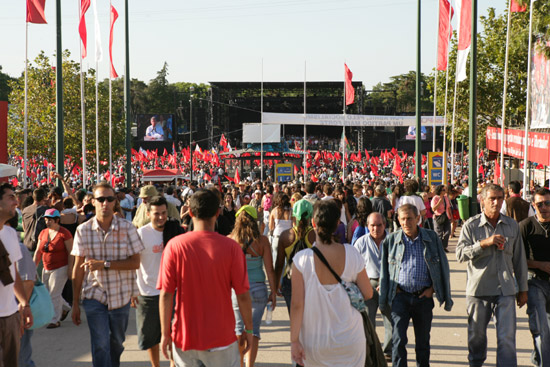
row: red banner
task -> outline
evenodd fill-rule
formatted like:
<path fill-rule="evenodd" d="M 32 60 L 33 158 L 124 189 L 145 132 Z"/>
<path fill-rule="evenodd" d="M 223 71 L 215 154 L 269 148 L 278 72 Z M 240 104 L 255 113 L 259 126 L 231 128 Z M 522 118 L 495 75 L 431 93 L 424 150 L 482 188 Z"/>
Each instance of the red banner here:
<path fill-rule="evenodd" d="M 528 153 L 528 160 L 534 162 L 548 166 L 550 163 L 550 134 L 544 133 L 529 132 Z M 525 132 L 521 130 L 505 129 L 504 146 L 504 154 L 517 158 L 522 159 L 524 158 L 524 142 Z M 488 126 L 486 134 L 486 144 L 488 149 L 493 151 L 500 152 L 501 142 L 500 144 L 501 134 L 501 128 L 489 127 Z"/>

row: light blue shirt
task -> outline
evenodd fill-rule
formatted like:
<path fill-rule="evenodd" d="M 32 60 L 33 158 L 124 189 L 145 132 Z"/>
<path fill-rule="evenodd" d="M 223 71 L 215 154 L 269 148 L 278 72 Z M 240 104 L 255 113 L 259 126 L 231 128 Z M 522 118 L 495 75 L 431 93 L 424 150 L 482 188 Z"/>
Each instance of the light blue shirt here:
<path fill-rule="evenodd" d="M 362 236 L 355 242 L 353 246 L 357 249 L 362 256 L 365 262 L 365 266 L 367 274 L 370 279 L 380 279 L 380 264 L 381 254 L 380 249 L 373 239 L 370 234 L 367 234 Z"/>
<path fill-rule="evenodd" d="M 401 269 L 399 273 L 398 282 L 400 288 L 407 292 L 412 293 L 423 289 L 432 285 L 432 283 L 427 265 L 424 256 L 424 247 L 420 233 L 420 231 L 415 239 L 411 239 L 403 232 L 404 251 Z"/>
<path fill-rule="evenodd" d="M 120 204 L 122 208 L 131 209 L 133 208 L 133 200 L 132 200 L 126 196 L 120 203 Z M 123 211 L 126 220 L 132 221 L 132 213 L 130 210 L 129 212 Z"/>

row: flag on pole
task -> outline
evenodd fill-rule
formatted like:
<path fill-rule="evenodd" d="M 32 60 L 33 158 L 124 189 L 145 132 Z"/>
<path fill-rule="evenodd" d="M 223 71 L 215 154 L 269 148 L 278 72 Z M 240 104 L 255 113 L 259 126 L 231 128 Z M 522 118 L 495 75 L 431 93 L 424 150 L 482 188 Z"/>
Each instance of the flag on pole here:
<path fill-rule="evenodd" d="M 457 57 L 456 80 L 459 82 L 466 79 L 466 65 L 471 43 L 471 12 L 472 8 L 471 3 L 472 0 L 458 0 L 456 4 L 459 16 L 458 27 L 458 52 Z"/>
<path fill-rule="evenodd" d="M 26 21 L 28 23 L 43 24 L 47 24 L 45 17 L 45 11 L 44 13 L 45 5 L 45 0 L 27 0 L 27 4 Z"/>
<path fill-rule="evenodd" d="M 90 1 L 92 0 L 81 0 L 81 7 L 79 27 L 79 32 L 82 43 L 82 59 L 86 58 L 87 54 L 87 31 L 86 27 L 85 14 L 89 8 L 90 6 Z"/>
<path fill-rule="evenodd" d="M 110 74 L 111 78 L 117 78 L 118 76 L 114 67 L 112 54 L 113 36 L 114 24 L 115 22 L 118 18 L 118 13 L 115 8 L 111 4 L 110 28 L 109 48 L 110 62 L 110 70 L 111 70 Z"/>
<path fill-rule="evenodd" d="M 439 26 L 438 47 L 438 51 L 437 70 L 443 71 L 447 69 L 448 59 L 448 52 L 449 42 L 452 36 L 452 27 L 450 23 L 450 19 L 452 18 L 454 12 L 450 4 L 449 0 L 439 0 Z M 449 17 L 449 11 L 451 12 Z"/>
<path fill-rule="evenodd" d="M 103 55 L 101 40 L 101 35 L 99 22 L 97 10 L 97 1 L 99 0 L 94 0 L 93 3 L 94 20 L 95 42 L 95 61 L 97 62 L 102 61 L 102 53 Z"/>
<path fill-rule="evenodd" d="M 345 133 L 344 129 L 342 132 L 340 147 L 340 151 L 344 152 L 350 150 L 350 146 L 346 136 Z"/>
<path fill-rule="evenodd" d="M 525 3 L 523 6 L 518 3 L 518 0 L 511 0 L 510 9 L 511 12 L 525 12 L 527 8 L 527 6 Z"/>
<path fill-rule="evenodd" d="M 344 64 L 345 68 L 345 84 L 346 102 L 346 106 L 354 103 L 355 91 L 352 84 L 352 80 L 353 74 L 346 64 Z"/>

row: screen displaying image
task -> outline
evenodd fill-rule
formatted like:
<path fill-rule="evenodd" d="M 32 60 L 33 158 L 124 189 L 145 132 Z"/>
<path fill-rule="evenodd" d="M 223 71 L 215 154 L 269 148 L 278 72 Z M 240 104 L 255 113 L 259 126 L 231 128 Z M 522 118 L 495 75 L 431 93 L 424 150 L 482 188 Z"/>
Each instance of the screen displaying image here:
<path fill-rule="evenodd" d="M 171 142 L 173 139 L 173 129 L 174 125 L 173 123 L 174 119 L 172 114 L 141 114 L 137 116 L 137 139 L 140 141 L 156 141 Z"/>

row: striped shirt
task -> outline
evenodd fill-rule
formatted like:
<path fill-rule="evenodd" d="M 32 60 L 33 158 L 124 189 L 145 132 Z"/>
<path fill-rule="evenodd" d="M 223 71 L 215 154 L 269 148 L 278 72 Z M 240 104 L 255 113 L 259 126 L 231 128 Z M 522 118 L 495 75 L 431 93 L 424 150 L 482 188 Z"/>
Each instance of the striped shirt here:
<path fill-rule="evenodd" d="M 135 227 L 127 220 L 114 216 L 108 232 L 102 230 L 95 217 L 84 223 L 78 227 L 75 236 L 71 255 L 84 257 L 86 261 L 90 259 L 110 261 L 125 260 L 133 255 L 142 251 L 144 247 Z M 86 268 L 82 289 L 82 298 L 96 300 L 108 306 L 109 310 L 117 309 L 126 305 L 130 300 L 131 296 L 138 294 L 135 270 L 108 270 L 102 269 L 91 272 Z"/>
<path fill-rule="evenodd" d="M 424 256 L 424 246 L 419 232 L 417 237 L 415 239 L 411 239 L 403 232 L 402 240 L 404 244 L 404 250 L 402 263 L 398 279 L 399 287 L 406 292 L 412 293 L 423 289 L 432 285 L 432 283 L 428 268 Z"/>

